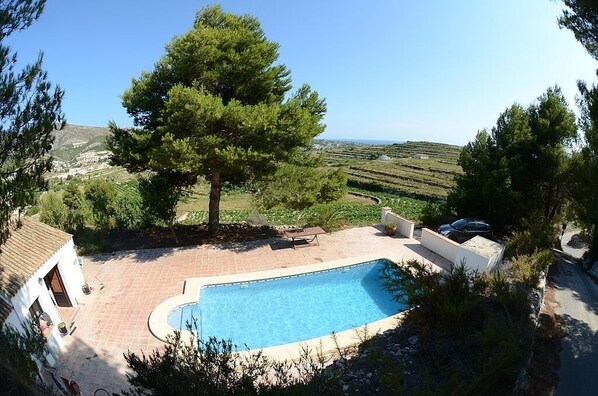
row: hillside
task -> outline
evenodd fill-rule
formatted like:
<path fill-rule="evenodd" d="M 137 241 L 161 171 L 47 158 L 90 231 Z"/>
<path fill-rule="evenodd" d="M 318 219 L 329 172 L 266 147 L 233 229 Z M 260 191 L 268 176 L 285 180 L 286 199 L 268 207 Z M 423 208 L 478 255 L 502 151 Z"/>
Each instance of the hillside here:
<path fill-rule="evenodd" d="M 107 127 L 96 127 L 67 124 L 63 129 L 54 132 L 55 140 L 50 154 L 64 161 L 69 161 L 75 158 L 81 153 L 90 150 L 105 150 L 105 138 L 109 135 L 110 131 Z"/>
<path fill-rule="evenodd" d="M 427 200 L 440 200 L 445 199 L 448 192 L 454 184 L 454 176 L 462 172 L 457 162 L 462 147 L 439 143 L 409 141 L 390 145 L 347 145 L 323 149 L 327 164 L 332 167 L 343 166 L 347 170 L 349 186 L 372 191 L 381 191 L 414 197 Z"/>
<path fill-rule="evenodd" d="M 68 124 L 62 129 L 54 132 L 55 141 L 54 139 L 53 149 L 55 150 L 66 147 L 73 147 L 73 144 L 78 144 L 82 142 L 98 141 L 97 137 L 104 137 L 108 136 L 110 132 L 107 127 L 97 127 Z"/>

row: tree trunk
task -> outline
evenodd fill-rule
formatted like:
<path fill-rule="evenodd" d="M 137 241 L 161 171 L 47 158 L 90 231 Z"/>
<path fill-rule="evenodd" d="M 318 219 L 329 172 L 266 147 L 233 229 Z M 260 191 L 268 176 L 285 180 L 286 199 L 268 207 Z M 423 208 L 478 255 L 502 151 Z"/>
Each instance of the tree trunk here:
<path fill-rule="evenodd" d="M 219 231 L 219 207 L 221 195 L 221 174 L 218 172 L 213 172 L 211 178 L 211 184 L 209 206 L 209 213 L 208 230 L 211 235 Z"/>

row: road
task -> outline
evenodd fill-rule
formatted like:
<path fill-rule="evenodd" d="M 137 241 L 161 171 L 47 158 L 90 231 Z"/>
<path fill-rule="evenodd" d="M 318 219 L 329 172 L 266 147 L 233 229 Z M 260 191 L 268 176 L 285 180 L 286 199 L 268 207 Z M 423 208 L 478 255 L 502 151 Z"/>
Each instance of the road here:
<path fill-rule="evenodd" d="M 553 285 L 556 304 L 555 312 L 562 317 L 566 325 L 565 336 L 562 341 L 562 350 L 559 355 L 560 361 L 559 376 L 560 380 L 553 394 L 557 396 L 582 395 L 598 395 L 598 285 L 590 278 L 566 255 L 559 255 L 553 277 Z"/>

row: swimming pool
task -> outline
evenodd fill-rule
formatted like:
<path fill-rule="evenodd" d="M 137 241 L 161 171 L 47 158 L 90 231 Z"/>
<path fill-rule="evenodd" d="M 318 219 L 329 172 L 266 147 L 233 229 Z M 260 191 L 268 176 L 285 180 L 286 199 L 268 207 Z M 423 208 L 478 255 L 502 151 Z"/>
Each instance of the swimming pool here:
<path fill-rule="evenodd" d="M 166 320 L 172 329 L 186 329 L 186 323 L 194 318 L 198 323 L 200 339 L 214 336 L 220 339 L 230 339 L 240 347 L 263 348 L 303 341 L 354 328 L 386 318 L 405 310 L 405 306 L 393 300 L 391 295 L 383 288 L 379 273 L 386 259 L 380 259 L 322 271 L 299 274 L 291 276 L 225 284 L 204 285 L 199 291 L 198 302 L 177 307 L 169 312 Z"/>

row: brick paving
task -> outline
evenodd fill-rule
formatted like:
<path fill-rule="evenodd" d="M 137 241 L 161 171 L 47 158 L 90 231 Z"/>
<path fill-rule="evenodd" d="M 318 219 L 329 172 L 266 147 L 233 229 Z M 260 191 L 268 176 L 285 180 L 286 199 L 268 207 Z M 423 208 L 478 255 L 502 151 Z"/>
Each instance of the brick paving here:
<path fill-rule="evenodd" d="M 432 262 L 444 268 L 450 263 L 423 247 L 414 239 L 385 236 L 381 229 L 374 227 L 359 227 L 319 236 L 320 245 L 293 249 L 286 241 L 278 239 L 240 243 L 118 252 L 114 254 L 85 257 L 83 271 L 86 279 L 93 291 L 79 300 L 80 308 L 74 313 L 72 335 L 65 337 L 65 347 L 56 365 L 59 375 L 76 380 L 80 386 L 84 395 L 91 395 L 96 389 L 102 387 L 113 393 L 128 388 L 125 375 L 127 368 L 123 355 L 125 351 L 149 352 L 164 345 L 150 333 L 147 323 L 150 313 L 158 304 L 171 297 L 182 293 L 184 280 L 188 278 L 234 274 L 312 264 L 372 254 L 389 255 Z"/>

